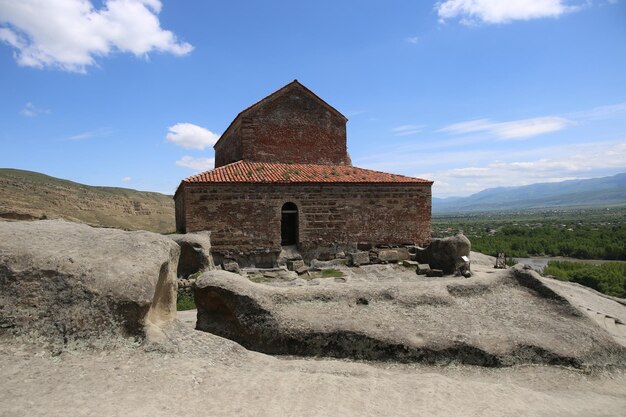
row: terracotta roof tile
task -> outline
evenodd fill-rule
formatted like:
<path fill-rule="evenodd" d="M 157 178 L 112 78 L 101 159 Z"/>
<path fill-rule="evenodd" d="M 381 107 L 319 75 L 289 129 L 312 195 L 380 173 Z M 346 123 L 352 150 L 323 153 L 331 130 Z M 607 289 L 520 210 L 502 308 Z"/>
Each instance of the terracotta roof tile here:
<path fill-rule="evenodd" d="M 432 181 L 349 166 L 333 165 L 294 164 L 238 161 L 218 168 L 195 175 L 183 180 L 182 183 L 279 183 L 283 184 L 296 183 L 417 183 L 432 184 Z"/>

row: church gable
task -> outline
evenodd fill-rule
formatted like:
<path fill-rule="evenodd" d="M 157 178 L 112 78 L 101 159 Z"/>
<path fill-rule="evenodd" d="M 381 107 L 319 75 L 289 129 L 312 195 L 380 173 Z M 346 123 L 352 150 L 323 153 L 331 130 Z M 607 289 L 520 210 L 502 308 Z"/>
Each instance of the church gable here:
<path fill-rule="evenodd" d="M 215 146 L 217 167 L 241 160 L 260 162 L 299 163 L 346 165 L 350 164 L 347 152 L 346 135 L 346 118 L 340 113 L 298 82 L 294 81 L 240 113 Z"/>

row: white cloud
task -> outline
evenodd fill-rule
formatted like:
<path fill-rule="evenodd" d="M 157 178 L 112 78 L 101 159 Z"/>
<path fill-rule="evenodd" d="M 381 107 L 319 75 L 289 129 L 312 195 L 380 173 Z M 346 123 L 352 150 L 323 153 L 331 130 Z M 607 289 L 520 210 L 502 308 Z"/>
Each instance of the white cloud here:
<path fill-rule="evenodd" d="M 422 130 L 424 126 L 422 125 L 402 125 L 391 129 L 391 132 L 396 136 L 402 136 L 411 135 L 417 133 L 418 133 Z"/>
<path fill-rule="evenodd" d="M 19 65 L 40 68 L 51 67 L 74 72 L 85 72 L 87 67 L 95 65 L 97 57 L 103 57 L 115 52 L 131 53 L 137 56 L 145 56 L 152 51 L 167 52 L 176 55 L 187 55 L 193 48 L 190 44 L 179 41 L 172 32 L 161 28 L 158 16 L 162 3 L 158 0 L 104 0 L 102 8 L 96 9 L 90 0 L 0 0 L 0 40 L 16 49 L 15 58 Z"/>
<path fill-rule="evenodd" d="M 219 138 L 218 134 L 214 133 L 207 129 L 200 126 L 189 123 L 178 123 L 169 127 L 166 139 L 170 142 L 180 146 L 186 149 L 195 149 L 202 150 L 215 144 Z"/>
<path fill-rule="evenodd" d="M 113 130 L 109 129 L 96 129 L 98 130 L 88 131 L 84 132 L 67 137 L 65 140 L 74 141 L 78 141 L 107 136 L 113 133 Z"/>
<path fill-rule="evenodd" d="M 453 134 L 486 133 L 497 138 L 505 140 L 510 139 L 521 139 L 561 130 L 574 123 L 573 121 L 562 117 L 552 116 L 548 116 L 505 122 L 494 122 L 488 119 L 481 119 L 452 124 L 440 129 L 439 131 Z"/>
<path fill-rule="evenodd" d="M 578 10 L 581 6 L 571 5 L 565 0 L 445 0 L 437 3 L 435 7 L 441 22 L 451 19 L 460 19 L 461 23 L 469 25 L 479 23 L 496 24 L 507 23 L 516 20 L 528 20 L 542 18 L 554 18 L 569 12 Z"/>
<path fill-rule="evenodd" d="M 409 37 L 405 38 L 405 41 L 408 43 L 413 44 L 417 44 L 419 41 L 419 37 L 415 36 L 411 36 L 413 37 Z"/>
<path fill-rule="evenodd" d="M 45 109 L 36 107 L 32 102 L 27 102 L 24 107 L 20 112 L 23 116 L 30 117 L 35 117 L 41 114 L 49 114 L 51 113 L 49 109 Z"/>
<path fill-rule="evenodd" d="M 214 158 L 196 158 L 189 156 L 183 156 L 180 160 L 176 161 L 176 165 L 194 170 L 196 172 L 200 172 L 209 170 L 214 168 Z"/>
<path fill-rule="evenodd" d="M 574 118 L 583 121 L 591 121 L 609 119 L 614 117 L 619 116 L 626 112 L 626 103 L 618 103 L 618 104 L 599 106 L 589 110 L 580 111 L 571 113 L 567 115 L 567 117 Z"/>
<path fill-rule="evenodd" d="M 131 177 L 127 176 L 124 177 L 120 179 L 122 180 L 120 181 L 125 182 L 129 182 L 133 179 Z"/>

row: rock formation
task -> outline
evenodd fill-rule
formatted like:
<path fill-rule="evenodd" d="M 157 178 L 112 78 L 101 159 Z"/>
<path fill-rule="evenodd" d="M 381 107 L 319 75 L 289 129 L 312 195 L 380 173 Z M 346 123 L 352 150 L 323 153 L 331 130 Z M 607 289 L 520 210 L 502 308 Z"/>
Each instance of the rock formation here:
<path fill-rule="evenodd" d="M 90 346 L 105 347 L 124 341 L 129 337 L 143 337 L 147 332 L 154 337 L 159 335 L 159 327 L 176 317 L 176 273 L 180 251 L 178 245 L 169 238 L 150 232 L 128 232 L 112 229 L 94 228 L 86 225 L 57 220 L 29 222 L 0 222 L 0 332 L 44 340 L 58 348 L 74 343 Z"/>
<path fill-rule="evenodd" d="M 177 275 L 180 277 L 185 278 L 199 271 L 210 270 L 214 268 L 214 261 L 211 252 L 211 247 L 210 232 L 198 232 L 194 233 L 169 235 L 180 247 L 181 254 L 179 259 Z"/>
<path fill-rule="evenodd" d="M 195 299 L 198 310 L 197 328 L 235 341 L 247 348 L 270 354 L 343 357 L 368 360 L 417 361 L 429 363 L 462 363 L 486 366 L 502 366 L 531 363 L 564 365 L 577 367 L 602 366 L 626 363 L 626 349 L 569 303 L 537 283 L 537 279 L 510 270 L 481 275 L 468 280 L 460 277 L 446 277 L 435 281 L 416 278 L 413 282 L 369 282 L 348 280 L 345 284 L 331 281 L 325 284 L 284 288 L 253 283 L 242 276 L 224 271 L 212 271 L 202 274 L 196 282 Z M 376 266 L 359 268 L 381 268 Z"/>

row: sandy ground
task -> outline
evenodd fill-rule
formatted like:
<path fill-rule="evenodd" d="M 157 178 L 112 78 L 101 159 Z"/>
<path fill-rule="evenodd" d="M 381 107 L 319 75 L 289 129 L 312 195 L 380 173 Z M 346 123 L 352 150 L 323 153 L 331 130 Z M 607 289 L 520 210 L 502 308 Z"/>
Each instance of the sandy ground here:
<path fill-rule="evenodd" d="M 142 346 L 130 346 L 108 351 L 73 351 L 54 356 L 41 348 L 12 339 L 0 339 L 0 416 L 206 416 L 210 415 L 239 416 L 548 416 L 626 416 L 626 374 L 624 370 L 603 371 L 591 374 L 576 370 L 552 366 L 521 366 L 505 368 L 486 368 L 467 366 L 438 367 L 415 364 L 407 365 L 327 359 L 279 358 L 248 351 L 231 341 L 194 330 L 195 312 L 180 312 L 178 323 L 167 332 L 168 337 L 177 341 L 180 351 L 176 353 L 146 352 Z M 609 311 L 613 304 L 594 306 L 587 305 L 582 293 L 574 289 L 569 296 L 579 304 L 617 316 L 621 311 Z"/>
<path fill-rule="evenodd" d="M 590 374 L 558 367 L 530 366 L 494 369 L 467 366 L 439 367 L 293 358 L 276 358 L 248 351 L 225 339 L 192 330 L 193 313 L 184 313 L 176 337 L 183 340 L 183 352 L 172 354 L 145 352 L 139 347 L 131 347 L 105 352 L 76 352 L 53 356 L 42 350 L 5 340 L 0 345 L 0 416 L 203 416 L 215 414 L 229 416 L 567 416 L 622 416 L 626 414 L 626 373 L 619 371 Z"/>

